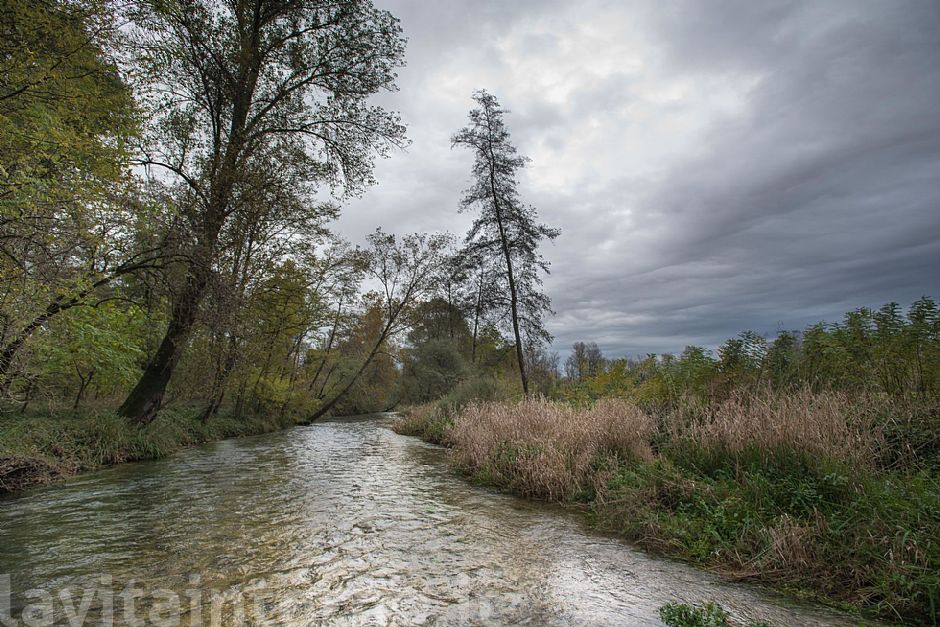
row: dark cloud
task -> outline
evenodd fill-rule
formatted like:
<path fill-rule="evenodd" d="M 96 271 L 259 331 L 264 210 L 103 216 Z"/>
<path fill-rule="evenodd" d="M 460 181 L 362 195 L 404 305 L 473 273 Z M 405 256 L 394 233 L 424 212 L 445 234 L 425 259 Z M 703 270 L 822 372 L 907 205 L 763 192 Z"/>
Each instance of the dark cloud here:
<path fill-rule="evenodd" d="M 522 182 L 525 197 L 538 207 L 545 221 L 562 228 L 563 236 L 545 251 L 554 271 L 545 283 L 558 314 L 550 323 L 559 351 L 579 339 L 597 341 L 608 354 L 678 351 L 690 343 L 714 346 L 745 328 L 768 334 L 825 319 L 836 320 L 846 309 L 940 293 L 940 4 L 932 0 L 909 1 L 751 2 L 747 0 L 653 2 L 422 2 L 389 0 L 384 4 L 400 18 L 410 40 L 409 66 L 401 72 L 401 92 L 382 97 L 383 104 L 400 110 L 411 128 L 412 148 L 379 165 L 379 185 L 348 207 L 339 229 L 355 240 L 379 223 L 393 230 L 465 230 L 468 218 L 455 212 L 469 172 L 470 156 L 449 149 L 449 136 L 464 123 L 471 90 L 486 86 L 513 112 L 508 122 L 520 149 L 534 159 Z"/>

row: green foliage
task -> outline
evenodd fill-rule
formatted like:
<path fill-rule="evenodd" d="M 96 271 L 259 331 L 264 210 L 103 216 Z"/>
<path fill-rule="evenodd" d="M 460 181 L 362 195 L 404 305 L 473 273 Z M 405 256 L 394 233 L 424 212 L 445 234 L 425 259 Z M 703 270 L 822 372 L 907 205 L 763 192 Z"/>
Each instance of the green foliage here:
<path fill-rule="evenodd" d="M 133 107 L 130 94 L 104 50 L 113 34 L 105 2 L 6 0 L 0 10 L 0 156 L 0 215 L 27 229 L 39 216 L 52 220 L 54 212 L 63 209 L 86 211 L 81 202 L 100 198 L 107 182 L 122 175 L 124 140 L 134 129 Z"/>
<path fill-rule="evenodd" d="M 454 342 L 447 339 L 433 339 L 417 345 L 413 348 L 403 352 L 403 366 L 402 379 L 403 397 L 407 402 L 420 403 L 430 402 L 448 394 L 464 379 L 468 376 L 470 369 L 469 365 Z"/>
<path fill-rule="evenodd" d="M 671 602 L 661 607 L 659 613 L 662 620 L 668 627 L 731 627 L 735 624 L 731 620 L 730 614 L 716 602 L 708 602 L 698 605 L 692 605 L 675 602 Z M 759 622 L 748 622 L 747 627 L 771 627 L 769 623 L 761 621 Z"/>
<path fill-rule="evenodd" d="M 513 383 L 500 378 L 484 375 L 472 377 L 462 382 L 437 402 L 442 405 L 449 408 L 453 411 L 458 411 L 464 407 L 472 401 L 493 401 L 506 399 L 515 395 L 516 389 Z"/>
<path fill-rule="evenodd" d="M 94 297 L 101 297 L 108 283 L 127 271 L 139 240 L 131 228 L 140 208 L 128 176 L 129 159 L 124 147 L 137 130 L 136 110 L 131 95 L 109 53 L 117 36 L 107 2 L 9 0 L 0 7 L 0 228 L 0 369 L 0 389 L 5 390 L 18 366 L 15 360 L 44 322 Z"/>
<path fill-rule="evenodd" d="M 145 353 L 143 343 L 147 339 L 146 327 L 147 321 L 143 311 L 134 306 L 124 307 L 110 301 L 95 307 L 79 307 L 70 315 L 55 320 L 37 338 L 34 349 L 41 358 L 34 363 L 39 370 L 35 374 L 47 388 L 65 381 L 76 380 L 75 385 L 81 393 L 83 385 L 91 385 L 97 392 L 109 395 L 122 390 L 135 381 L 140 372 L 139 364 Z"/>
<path fill-rule="evenodd" d="M 701 605 L 697 606 L 673 602 L 660 607 L 659 613 L 664 623 L 670 627 L 730 627 L 729 615 L 719 604 L 712 602 L 707 602 Z"/>
<path fill-rule="evenodd" d="M 701 347 L 689 346 L 679 355 L 650 355 L 637 363 L 614 359 L 594 375 L 567 379 L 555 394 L 563 398 L 580 402 L 609 395 L 626 396 L 649 408 L 674 407 L 689 396 L 709 402 L 726 398 L 736 390 L 754 390 L 764 387 L 782 391 L 806 387 L 816 390 L 840 390 L 881 394 L 894 400 L 927 403 L 937 406 L 940 401 L 940 310 L 933 299 L 925 297 L 911 304 L 905 315 L 897 303 L 888 303 L 877 311 L 863 308 L 847 313 L 842 323 L 813 325 L 801 332 L 783 331 L 771 342 L 748 330 L 722 344 L 715 355 Z"/>
<path fill-rule="evenodd" d="M 862 604 L 884 615 L 933 620 L 940 581 L 940 492 L 930 475 L 871 474 L 794 452 L 781 451 L 773 464 L 762 464 L 753 452 L 721 455 L 686 447 L 650 464 L 620 469 L 610 480 L 606 502 L 597 504 L 597 521 L 605 528 L 614 529 L 649 548 L 675 554 L 696 563 L 819 591 L 831 598 Z"/>

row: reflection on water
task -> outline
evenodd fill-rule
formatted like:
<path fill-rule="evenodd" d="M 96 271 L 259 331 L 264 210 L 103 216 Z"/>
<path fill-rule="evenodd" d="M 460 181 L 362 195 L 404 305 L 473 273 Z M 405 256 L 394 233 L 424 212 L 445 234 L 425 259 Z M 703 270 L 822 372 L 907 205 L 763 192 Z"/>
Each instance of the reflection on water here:
<path fill-rule="evenodd" d="M 658 624 L 657 608 L 668 601 L 718 600 L 738 618 L 767 620 L 779 625 L 838 624 L 838 615 L 791 604 L 754 588 L 730 584 L 680 564 L 651 558 L 618 540 L 586 531 L 576 515 L 476 488 L 452 476 L 442 450 L 390 432 L 388 416 L 338 420 L 186 451 L 170 459 L 120 466 L 0 502 L 0 573 L 10 574 L 15 617 L 43 591 L 54 592 L 56 605 L 67 587 L 77 608 L 84 588 L 98 591 L 90 599 L 89 619 L 110 613 L 120 623 L 128 589 L 139 589 L 137 616 L 156 618 L 172 614 L 177 603 L 186 624 L 221 616 L 224 623 L 464 624 L 469 623 L 588 624 Z M 57 621 L 66 617 L 55 605 Z"/>

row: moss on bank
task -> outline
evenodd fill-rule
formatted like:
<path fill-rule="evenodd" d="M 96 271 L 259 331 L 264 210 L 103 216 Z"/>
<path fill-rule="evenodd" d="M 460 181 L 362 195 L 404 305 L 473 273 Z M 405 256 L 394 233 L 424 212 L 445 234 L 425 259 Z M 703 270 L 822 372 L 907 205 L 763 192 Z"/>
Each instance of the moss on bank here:
<path fill-rule="evenodd" d="M 156 420 L 144 427 L 134 426 L 112 412 L 65 412 L 53 415 L 26 415 L 12 414 L 0 415 L 0 493 L 9 493 L 105 466 L 126 462 L 162 458 L 184 448 L 222 439 L 266 433 L 292 426 L 297 423 L 292 417 L 217 415 L 204 424 L 198 417 L 198 409 L 169 409 L 161 411 Z"/>
<path fill-rule="evenodd" d="M 887 469 L 859 456 L 857 451 L 877 442 L 859 441 L 855 450 L 847 450 L 847 442 L 863 437 L 872 424 L 856 424 L 850 406 L 835 408 L 825 417 L 817 399 L 808 399 L 799 420 L 821 427 L 811 441 L 805 429 L 780 429 L 796 419 L 786 416 L 786 403 L 767 410 L 767 428 L 752 423 L 747 430 L 720 413 L 700 420 L 694 428 L 675 428 L 680 416 L 673 416 L 653 429 L 633 405 L 613 403 L 584 410 L 544 402 L 472 404 L 454 417 L 443 408 L 420 408 L 399 421 L 396 430 L 451 446 L 455 467 L 473 479 L 527 497 L 588 505 L 590 518 L 597 527 L 620 534 L 649 551 L 678 558 L 738 578 L 763 582 L 874 616 L 920 624 L 936 624 L 940 618 L 940 494 L 936 473 L 928 468 Z M 646 454 L 644 445 L 650 445 L 656 453 Z"/>

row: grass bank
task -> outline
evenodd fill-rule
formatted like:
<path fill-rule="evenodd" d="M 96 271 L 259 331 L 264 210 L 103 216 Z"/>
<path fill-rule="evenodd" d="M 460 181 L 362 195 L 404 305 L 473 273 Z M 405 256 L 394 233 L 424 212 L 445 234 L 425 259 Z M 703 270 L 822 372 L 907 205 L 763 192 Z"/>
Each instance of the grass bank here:
<path fill-rule="evenodd" d="M 65 412 L 52 415 L 31 415 L 9 414 L 0 415 L 0 493 L 13 492 L 105 466 L 126 462 L 161 458 L 184 448 L 218 440 L 276 431 L 297 424 L 291 417 L 263 416 L 236 417 L 230 414 L 219 414 L 204 424 L 198 417 L 200 412 L 195 409 L 169 409 L 161 412 L 155 421 L 144 427 L 134 426 L 112 412 Z"/>
<path fill-rule="evenodd" d="M 877 402 L 840 395 L 803 392 L 786 395 L 737 396 L 712 406 L 688 404 L 654 416 L 624 401 L 607 399 L 583 408 L 543 401 L 472 403 L 455 412 L 442 405 L 416 408 L 398 422 L 396 430 L 450 446 L 455 467 L 476 481 L 531 498 L 586 505 L 595 526 L 615 532 L 653 552 L 679 558 L 733 577 L 769 583 L 888 619 L 936 625 L 940 608 L 940 489 L 935 471 L 898 434 L 898 421 Z"/>

